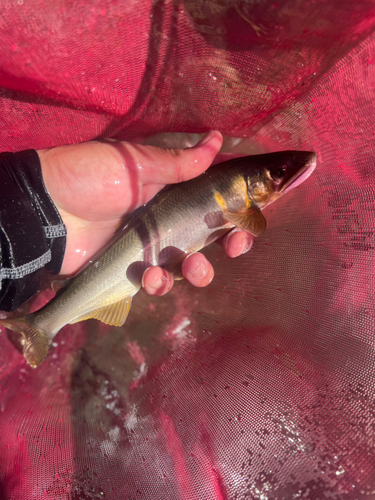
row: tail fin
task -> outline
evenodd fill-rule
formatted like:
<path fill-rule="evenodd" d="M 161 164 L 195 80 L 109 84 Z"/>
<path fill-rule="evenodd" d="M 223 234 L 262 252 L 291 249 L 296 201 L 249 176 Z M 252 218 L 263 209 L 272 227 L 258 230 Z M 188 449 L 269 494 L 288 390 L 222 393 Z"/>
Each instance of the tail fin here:
<path fill-rule="evenodd" d="M 1 319 L 0 323 L 5 327 L 22 334 L 24 338 L 23 345 L 23 353 L 26 360 L 31 367 L 35 368 L 42 362 L 45 357 L 52 342 L 52 341 L 44 332 L 37 329 L 30 324 L 29 320 L 30 316 L 26 316 L 25 318 L 11 318 Z"/>

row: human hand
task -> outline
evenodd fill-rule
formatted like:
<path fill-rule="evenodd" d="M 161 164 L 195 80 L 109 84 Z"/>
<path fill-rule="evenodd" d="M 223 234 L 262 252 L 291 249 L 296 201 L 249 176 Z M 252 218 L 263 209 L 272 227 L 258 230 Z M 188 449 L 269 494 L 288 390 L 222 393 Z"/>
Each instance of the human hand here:
<path fill-rule="evenodd" d="M 166 185 L 189 180 L 201 174 L 213 163 L 224 161 L 224 157 L 219 152 L 223 139 L 219 132 L 211 132 L 194 147 L 185 149 L 164 149 L 121 141 L 98 141 L 60 147 L 38 151 L 45 185 L 67 228 L 67 245 L 60 274 L 72 276 L 99 251 L 112 237 L 125 215 L 148 202 Z M 185 259 L 182 266 L 183 275 L 193 285 L 201 287 L 208 285 L 214 277 L 213 267 L 201 253 L 194 253 Z M 172 274 L 159 267 L 151 267 L 143 274 L 143 286 L 150 295 L 163 295 L 171 289 L 174 281 Z M 245 231 L 234 228 L 224 239 L 225 252 L 231 257 L 235 257 L 249 250 L 253 242 L 253 236 Z"/>

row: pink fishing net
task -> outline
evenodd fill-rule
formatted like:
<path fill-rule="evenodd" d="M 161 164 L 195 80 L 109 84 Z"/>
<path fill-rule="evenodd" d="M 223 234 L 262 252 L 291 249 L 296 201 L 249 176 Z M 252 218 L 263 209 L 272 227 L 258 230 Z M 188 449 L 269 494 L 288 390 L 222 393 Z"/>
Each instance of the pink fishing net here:
<path fill-rule="evenodd" d="M 158 141 L 196 140 L 195 134 L 215 128 L 236 139 L 227 139 L 227 149 L 250 153 L 289 149 L 310 149 L 318 153 L 318 167 L 310 180 L 265 211 L 269 227 L 250 253 L 232 261 L 216 243 L 206 250 L 217 274 L 208 289 L 196 289 L 180 281 L 168 296 L 156 299 L 139 292 L 125 327 L 113 328 L 91 321 L 63 328 L 42 366 L 32 371 L 2 328 L 0 340 L 0 498 L 8 500 L 113 499 L 129 500 L 354 499 L 375 498 L 374 259 L 374 226 L 375 6 L 373 1 L 228 0 L 86 1 L 1 0 L 0 33 L 0 149 L 11 151 L 80 142 L 98 137 L 139 138 L 162 132 L 185 132 L 191 135 L 157 137 Z"/>

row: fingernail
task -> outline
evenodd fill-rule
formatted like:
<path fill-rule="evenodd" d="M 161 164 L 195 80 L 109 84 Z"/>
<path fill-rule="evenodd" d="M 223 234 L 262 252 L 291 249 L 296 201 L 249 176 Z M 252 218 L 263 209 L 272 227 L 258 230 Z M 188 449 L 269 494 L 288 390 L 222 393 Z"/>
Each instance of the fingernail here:
<path fill-rule="evenodd" d="M 208 143 L 216 133 L 216 131 L 210 131 L 207 135 L 202 138 L 201 141 L 199 141 L 195 147 L 200 147 Z"/>
<path fill-rule="evenodd" d="M 148 284 L 149 288 L 151 288 L 155 290 L 158 290 L 162 287 L 163 283 L 163 277 L 161 277 L 154 282 L 155 283 L 150 283 Z"/>
<path fill-rule="evenodd" d="M 206 277 L 208 270 L 205 259 L 199 259 L 194 262 L 193 261 L 192 268 L 189 272 L 189 274 L 193 277 L 198 280 L 200 280 Z M 192 257 L 190 255 L 188 258 Z"/>
<path fill-rule="evenodd" d="M 250 235 L 246 235 L 245 237 L 244 235 L 244 247 L 241 253 L 241 255 L 242 255 L 247 252 L 252 248 L 253 244 L 253 239 Z"/>
<path fill-rule="evenodd" d="M 242 229 L 240 228 L 235 228 L 230 231 L 230 232 L 225 235 L 223 242 L 225 250 L 226 249 L 228 248 L 229 241 L 232 235 L 237 232 L 242 231 Z"/>
<path fill-rule="evenodd" d="M 148 273 L 147 279 L 147 283 L 148 287 L 157 290 L 162 286 L 167 279 L 165 275 L 165 271 L 158 269 L 160 268 L 154 268 L 151 272 L 147 272 L 153 267 L 150 267 L 146 269 L 146 270 L 143 274 L 142 281 L 142 285 L 144 288 L 144 284 L 146 273 Z"/>

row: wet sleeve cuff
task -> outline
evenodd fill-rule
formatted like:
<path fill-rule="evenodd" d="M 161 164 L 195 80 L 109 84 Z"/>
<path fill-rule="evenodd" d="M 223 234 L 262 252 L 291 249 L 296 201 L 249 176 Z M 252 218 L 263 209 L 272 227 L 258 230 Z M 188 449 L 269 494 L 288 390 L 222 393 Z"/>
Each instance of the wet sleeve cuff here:
<path fill-rule="evenodd" d="M 39 291 L 41 279 L 46 271 L 52 274 L 59 274 L 64 256 L 66 244 L 66 228 L 44 185 L 39 157 L 35 150 L 28 150 L 17 153 L 0 153 L 0 310 L 13 311 Z"/>

